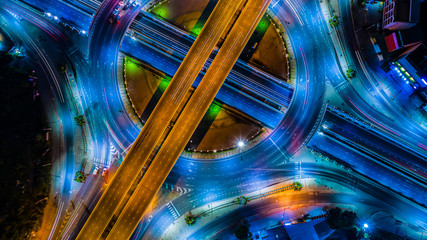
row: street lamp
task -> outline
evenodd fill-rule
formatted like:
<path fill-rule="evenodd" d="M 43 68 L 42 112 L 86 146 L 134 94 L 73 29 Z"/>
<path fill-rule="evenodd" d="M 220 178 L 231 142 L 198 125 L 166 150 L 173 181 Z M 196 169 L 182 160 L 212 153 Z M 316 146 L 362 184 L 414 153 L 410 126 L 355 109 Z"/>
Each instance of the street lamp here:
<path fill-rule="evenodd" d="M 364 223 L 363 226 L 365 229 L 369 227 L 370 226 L 366 223 Z"/>
<path fill-rule="evenodd" d="M 243 160 L 242 153 L 242 149 L 244 146 L 245 145 L 243 141 L 239 140 L 237 144 L 239 148 L 240 152 L 241 160 Z"/>

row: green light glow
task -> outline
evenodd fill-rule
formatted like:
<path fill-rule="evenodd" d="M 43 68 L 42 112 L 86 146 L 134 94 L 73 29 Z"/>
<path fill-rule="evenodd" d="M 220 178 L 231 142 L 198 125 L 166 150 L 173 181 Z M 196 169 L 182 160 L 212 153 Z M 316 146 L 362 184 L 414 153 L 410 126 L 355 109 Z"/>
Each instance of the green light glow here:
<path fill-rule="evenodd" d="M 137 64 L 130 59 L 126 58 L 125 62 L 125 66 L 126 72 L 128 72 L 130 74 L 135 74 L 138 70 L 139 68 Z"/>
<path fill-rule="evenodd" d="M 263 32 L 267 31 L 268 27 L 269 27 L 271 22 L 270 21 L 266 15 L 264 15 L 264 16 L 259 23 L 256 29 L 256 31 L 260 31 Z"/>
<path fill-rule="evenodd" d="M 163 77 L 159 85 L 159 89 L 163 92 L 165 91 L 171 80 L 171 78 L 167 76 L 163 76 Z"/>
<path fill-rule="evenodd" d="M 222 107 L 214 103 L 212 104 L 211 105 L 209 109 L 210 113 L 211 114 L 216 115 L 220 112 L 221 108 Z"/>
<path fill-rule="evenodd" d="M 156 7 L 151 11 L 155 14 L 163 18 L 164 18 L 168 19 L 170 16 L 170 9 L 164 4 L 160 4 L 160 5 Z"/>
<path fill-rule="evenodd" d="M 214 101 L 210 106 L 207 112 L 207 114 L 208 118 L 214 120 L 217 116 L 218 115 L 222 108 L 222 104 L 218 102 Z"/>
<path fill-rule="evenodd" d="M 193 32 L 197 37 L 199 35 L 202 29 L 202 27 L 196 27 L 192 29 L 191 32 Z"/>

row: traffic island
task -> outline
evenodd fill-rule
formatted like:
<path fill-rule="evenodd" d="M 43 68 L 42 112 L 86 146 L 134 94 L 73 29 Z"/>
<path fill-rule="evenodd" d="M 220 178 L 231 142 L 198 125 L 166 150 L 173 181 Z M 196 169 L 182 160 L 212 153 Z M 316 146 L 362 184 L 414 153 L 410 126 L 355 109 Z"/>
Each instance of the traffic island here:
<path fill-rule="evenodd" d="M 240 59 L 284 81 L 289 81 L 289 70 L 286 45 L 282 36 L 281 36 L 278 24 L 266 13 L 261 20 L 240 56 Z M 199 33 L 211 11 L 213 10 L 217 1 L 213 0 L 167 0 L 152 6 L 148 11 L 161 19 L 169 22 L 195 35 Z"/>
<path fill-rule="evenodd" d="M 255 49 L 249 61 L 252 64 L 269 73 L 274 75 L 279 78 L 285 81 L 289 81 L 289 66 L 288 62 L 286 44 L 281 36 L 277 26 L 278 23 L 275 23 L 268 14 L 265 14 L 258 26 L 255 32 L 255 35 L 259 34 L 264 36 L 259 41 L 251 42 L 254 45 L 246 46 Z"/>
<path fill-rule="evenodd" d="M 221 158 L 242 153 L 266 137 L 273 129 L 265 128 L 255 120 L 231 107 L 220 102 L 214 101 L 184 151 L 186 157 L 201 159 Z M 244 65 L 249 64 L 256 71 L 262 71 L 271 76 L 279 82 L 287 82 L 289 78 L 289 64 L 284 34 L 284 28 L 266 13 L 261 20 L 240 56 L 240 60 Z M 161 72 L 149 66 L 126 57 L 124 68 L 126 90 L 135 112 L 144 124 L 164 90 L 162 86 L 167 86 L 168 78 Z M 149 13 L 183 31 L 196 36 L 205 23 L 207 18 L 217 2 L 213 0 L 187 0 L 183 1 L 175 0 L 158 1 L 148 9 Z M 238 141 L 247 143 L 244 148 L 236 146 Z M 236 13 L 235 19 L 240 14 Z M 218 46 L 222 44 L 222 39 Z"/>
<path fill-rule="evenodd" d="M 272 130 L 264 128 L 248 116 L 220 102 L 214 101 L 211 105 L 192 137 L 185 150 L 190 154 L 197 153 L 195 154 L 217 153 L 236 150 L 237 144 L 237 139 L 245 142 L 266 137 L 264 133 L 268 133 Z M 147 120 L 152 110 L 170 82 L 170 78 L 160 72 L 150 68 L 142 63 L 128 57 L 124 59 L 124 77 L 127 94 L 132 105 L 135 113 L 143 123 Z"/>

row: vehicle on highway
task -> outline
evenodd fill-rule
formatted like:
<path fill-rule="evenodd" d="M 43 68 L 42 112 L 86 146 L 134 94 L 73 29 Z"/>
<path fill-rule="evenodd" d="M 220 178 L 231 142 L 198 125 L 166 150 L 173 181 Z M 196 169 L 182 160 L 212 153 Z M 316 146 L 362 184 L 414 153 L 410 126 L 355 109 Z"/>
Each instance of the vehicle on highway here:
<path fill-rule="evenodd" d="M 99 174 L 100 168 L 99 170 L 99 166 L 98 166 L 94 168 L 93 175 L 95 175 Z"/>
<path fill-rule="evenodd" d="M 119 23 L 119 20 L 121 16 L 123 16 L 124 13 L 128 7 L 123 1 L 120 1 L 110 16 L 111 17 L 107 20 L 111 23 Z"/>
<path fill-rule="evenodd" d="M 106 178 L 107 176 L 108 178 L 109 170 L 106 168 L 104 168 L 102 173 L 102 177 Z"/>
<path fill-rule="evenodd" d="M 139 6 L 138 2 L 135 0 L 134 1 L 130 1 L 129 3 L 130 7 L 128 8 L 131 10 L 135 7 Z"/>

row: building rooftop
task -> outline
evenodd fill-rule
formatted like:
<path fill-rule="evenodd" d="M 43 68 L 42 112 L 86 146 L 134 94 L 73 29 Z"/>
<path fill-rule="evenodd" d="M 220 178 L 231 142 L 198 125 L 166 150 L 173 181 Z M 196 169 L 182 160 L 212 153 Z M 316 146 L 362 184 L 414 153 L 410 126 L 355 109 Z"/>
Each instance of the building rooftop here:
<path fill-rule="evenodd" d="M 395 21 L 412 22 L 419 22 L 420 16 L 420 0 L 398 0 L 396 1 L 395 14 Z"/>
<path fill-rule="evenodd" d="M 407 29 L 391 33 L 391 34 L 385 37 L 385 41 L 387 46 L 387 50 L 390 52 L 399 49 L 403 47 L 408 47 L 421 44 L 424 40 L 423 30 L 421 25 L 417 25 L 413 27 L 408 29 Z"/>
<path fill-rule="evenodd" d="M 293 224 L 289 226 L 285 226 L 286 231 L 288 234 L 291 240 L 320 240 L 317 230 L 315 229 L 315 225 L 324 221 L 326 220 L 324 219 L 318 219 L 316 220 L 310 221 L 305 223 L 295 224 Z"/>
<path fill-rule="evenodd" d="M 422 44 L 404 58 L 413 66 L 418 76 L 427 80 L 427 46 L 424 44 Z"/>
<path fill-rule="evenodd" d="M 262 238 L 265 240 L 288 240 L 290 239 L 283 225 L 279 224 L 279 225 L 271 227 L 272 228 L 267 228 L 266 231 L 268 235 L 268 237 L 266 238 Z"/>

